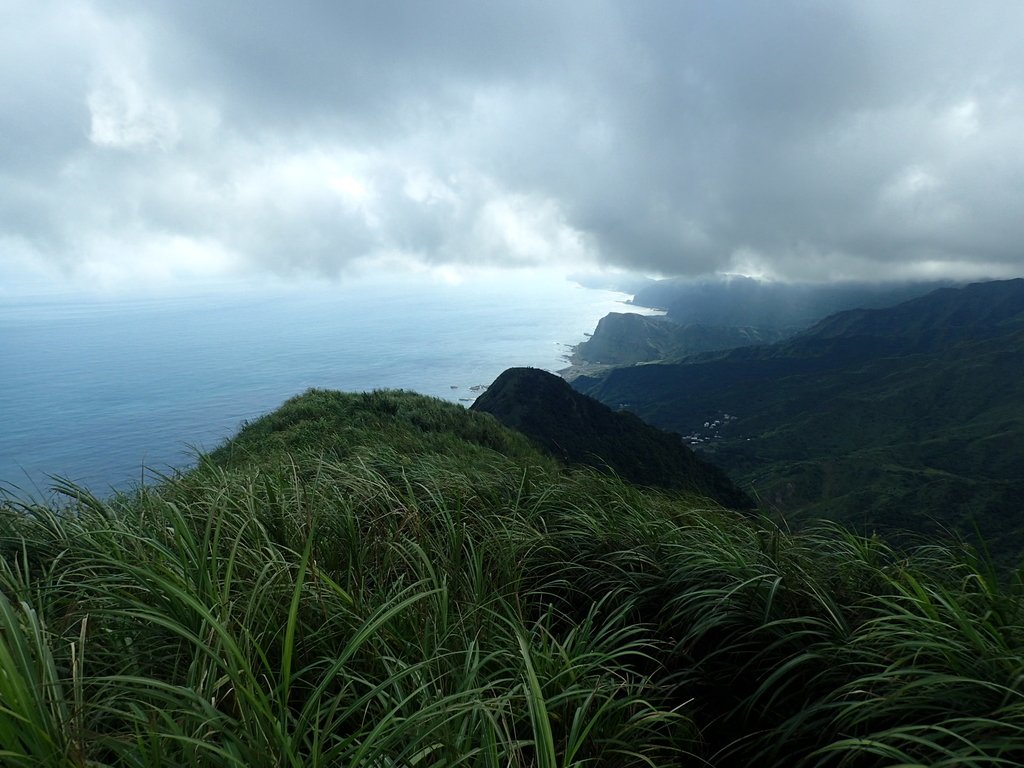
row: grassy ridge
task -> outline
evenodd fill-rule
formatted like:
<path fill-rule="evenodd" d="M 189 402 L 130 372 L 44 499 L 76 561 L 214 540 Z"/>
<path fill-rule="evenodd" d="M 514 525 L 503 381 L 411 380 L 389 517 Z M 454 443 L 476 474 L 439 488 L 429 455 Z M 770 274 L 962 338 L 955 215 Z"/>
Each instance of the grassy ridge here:
<path fill-rule="evenodd" d="M 406 393 L 359 395 L 310 392 L 250 426 L 185 477 L 104 503 L 68 486 L 68 509 L 9 503 L 0 507 L 0 757 L 6 765 L 475 766 L 666 765 L 1015 765 L 1024 762 L 1024 711 L 1020 580 L 1005 584 L 970 559 L 934 548 L 909 558 L 874 540 L 825 527 L 793 536 L 693 497 L 642 492 L 611 477 L 561 468 L 486 416 Z"/>

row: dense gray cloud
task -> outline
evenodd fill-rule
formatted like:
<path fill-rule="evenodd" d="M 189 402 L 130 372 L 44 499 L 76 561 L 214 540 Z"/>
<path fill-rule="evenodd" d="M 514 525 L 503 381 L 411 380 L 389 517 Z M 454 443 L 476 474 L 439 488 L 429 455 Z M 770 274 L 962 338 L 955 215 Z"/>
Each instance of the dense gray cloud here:
<path fill-rule="evenodd" d="M 0 264 L 7 288 L 64 279 L 116 286 L 229 279 L 259 274 L 332 276 L 374 266 L 603 265 L 671 275 L 736 272 L 808 279 L 1008 276 L 1024 273 L 1024 151 L 1024 52 L 1016 35 L 1024 23 L 1024 4 L 799 0 L 769 3 L 625 2 L 237 2 L 90 0 L 0 1 Z"/>

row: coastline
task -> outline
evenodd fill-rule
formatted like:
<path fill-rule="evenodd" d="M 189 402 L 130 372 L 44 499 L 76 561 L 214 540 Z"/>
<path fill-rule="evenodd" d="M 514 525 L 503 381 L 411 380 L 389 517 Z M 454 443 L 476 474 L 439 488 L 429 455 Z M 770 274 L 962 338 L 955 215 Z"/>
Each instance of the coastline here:
<path fill-rule="evenodd" d="M 192 466 L 196 451 L 210 450 L 235 433 L 244 421 L 258 417 L 310 388 L 358 391 L 405 389 L 467 405 L 507 367 L 526 364 L 553 371 L 566 366 L 570 342 L 581 341 L 605 313 L 623 310 L 624 293 L 582 288 L 566 280 L 480 279 L 456 286 L 425 286 L 411 279 L 355 281 L 303 291 L 285 288 L 254 294 L 226 294 L 215 301 L 205 296 L 151 302 L 122 299 L 8 303 L 0 309 L 0 353 L 20 363 L 7 373 L 0 401 L 5 427 L 0 436 L 0 494 L 7 490 L 18 498 L 47 496 L 55 475 L 77 482 L 101 496 L 133 487 L 154 474 Z"/>
<path fill-rule="evenodd" d="M 594 363 L 581 359 L 578 353 L 579 347 L 593 336 L 593 332 L 586 334 L 584 340 L 571 345 L 566 345 L 568 352 L 563 359 L 569 365 L 553 372 L 570 383 L 581 376 L 600 376 L 619 366 L 615 364 Z M 648 316 L 667 316 L 667 310 L 660 308 L 643 305 L 635 302 L 636 296 L 634 295 L 620 302 L 627 307 L 627 313 Z"/>
<path fill-rule="evenodd" d="M 608 364 L 592 363 L 579 359 L 576 353 L 576 347 L 572 347 L 572 353 L 565 358 L 566 362 L 569 363 L 566 367 L 555 371 L 556 374 L 570 383 L 581 376 L 599 376 L 619 366 Z"/>

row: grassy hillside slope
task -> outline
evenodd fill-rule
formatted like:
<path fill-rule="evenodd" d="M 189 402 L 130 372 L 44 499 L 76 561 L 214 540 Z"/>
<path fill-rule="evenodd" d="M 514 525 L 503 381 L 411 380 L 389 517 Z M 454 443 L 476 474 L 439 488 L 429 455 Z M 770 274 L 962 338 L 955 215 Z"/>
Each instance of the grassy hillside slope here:
<path fill-rule="evenodd" d="M 635 488 L 591 471 L 564 469 L 488 416 L 408 393 L 341 394 L 313 390 L 254 422 L 183 477 L 105 502 L 69 486 L 64 509 L 10 502 L 0 505 L 0 755 L 11 766 L 674 766 L 998 766 L 1024 763 L 1022 583 L 999 584 L 988 570 L 938 548 L 909 556 L 829 527 L 793 536 L 710 503 Z"/>

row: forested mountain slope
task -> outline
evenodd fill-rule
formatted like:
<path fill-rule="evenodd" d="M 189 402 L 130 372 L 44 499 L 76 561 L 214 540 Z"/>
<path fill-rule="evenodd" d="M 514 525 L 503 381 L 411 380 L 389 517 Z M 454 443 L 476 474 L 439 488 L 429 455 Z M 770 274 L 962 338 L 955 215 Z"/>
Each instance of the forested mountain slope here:
<path fill-rule="evenodd" d="M 692 437 L 710 459 L 727 469 L 766 505 L 790 513 L 829 517 L 870 529 L 907 530 L 935 534 L 947 528 L 972 536 L 975 525 L 1005 560 L 1021 555 L 1024 508 L 1024 279 L 976 284 L 960 289 L 942 289 L 889 309 L 849 311 L 827 318 L 804 333 L 779 344 L 703 356 L 675 364 L 653 364 L 613 370 L 604 377 L 576 379 L 574 386 L 612 406 L 629 410 L 653 424 Z"/>

